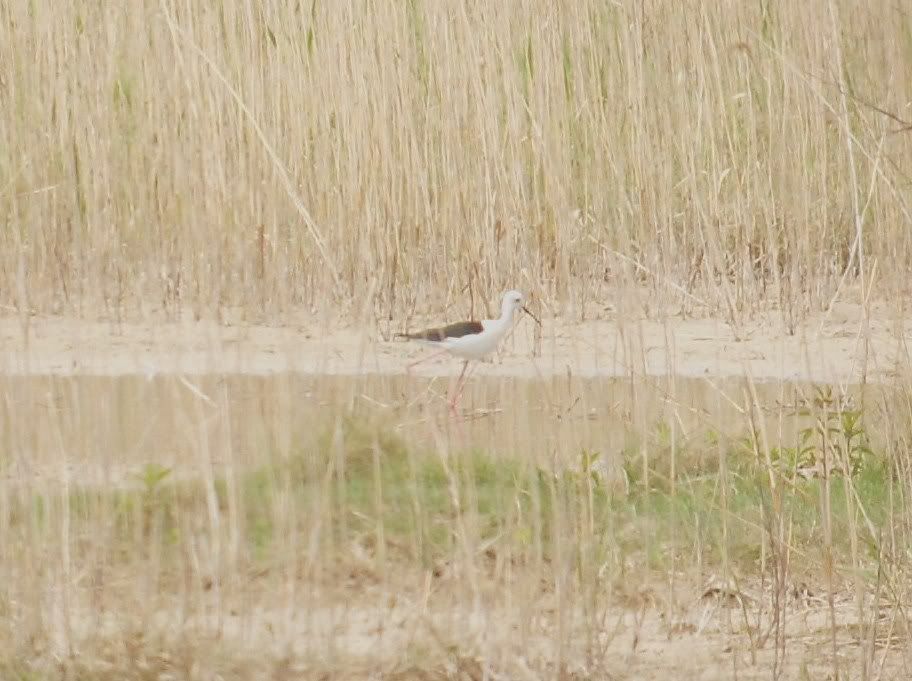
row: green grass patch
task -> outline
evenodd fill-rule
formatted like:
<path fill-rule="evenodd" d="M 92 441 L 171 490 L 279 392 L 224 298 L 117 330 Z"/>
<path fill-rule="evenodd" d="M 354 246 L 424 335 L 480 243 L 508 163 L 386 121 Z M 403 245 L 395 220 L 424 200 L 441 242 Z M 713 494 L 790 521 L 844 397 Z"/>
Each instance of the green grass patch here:
<path fill-rule="evenodd" d="M 849 562 L 853 545 L 859 546 L 860 560 L 877 561 L 879 536 L 903 510 L 901 485 L 885 458 L 868 453 L 848 475 L 833 473 L 828 482 L 820 476 L 803 477 L 778 460 L 771 471 L 738 441 L 722 452 L 707 453 L 706 447 L 723 447 L 716 438 L 698 441 L 698 451 L 679 450 L 675 481 L 670 481 L 667 457 L 657 449 L 645 470 L 639 455 L 626 458 L 627 488 L 610 485 L 595 472 L 595 455 L 584 453 L 575 468 L 544 470 L 520 456 L 506 458 L 479 451 L 442 453 L 411 448 L 385 428 L 348 419 L 337 424 L 311 447 L 303 447 L 290 457 L 238 474 L 232 484 L 219 478 L 209 491 L 201 480 L 178 480 L 168 468 L 150 464 L 128 489 L 79 488 L 71 491 L 68 502 L 73 530 L 89 535 L 112 520 L 119 550 L 180 559 L 187 530 L 206 531 L 208 514 L 235 512 L 240 516 L 242 536 L 254 561 L 271 561 L 287 548 L 289 530 L 308 536 L 296 545 L 317 548 L 322 558 L 344 557 L 355 541 L 378 555 L 383 547 L 391 547 L 399 558 L 425 567 L 458 555 L 466 547 L 491 546 L 521 562 L 542 564 L 574 553 L 581 566 L 632 563 L 660 572 L 686 564 L 714 570 L 724 562 L 738 566 L 747 574 L 759 570 L 763 546 L 769 546 L 771 529 L 783 521 L 789 529 L 789 543 L 814 564 L 825 543 L 825 513 L 831 525 L 832 547 L 838 561 Z M 10 520 L 33 533 L 55 532 L 66 497 L 22 496 L 11 500 Z"/>

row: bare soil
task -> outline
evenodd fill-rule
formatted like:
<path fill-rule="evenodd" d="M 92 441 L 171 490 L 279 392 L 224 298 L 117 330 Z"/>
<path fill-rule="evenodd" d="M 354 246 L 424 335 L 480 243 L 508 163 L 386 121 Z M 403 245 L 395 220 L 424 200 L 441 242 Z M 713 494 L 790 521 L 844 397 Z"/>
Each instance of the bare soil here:
<path fill-rule="evenodd" d="M 496 359 L 478 366 L 476 374 L 540 377 L 570 373 L 580 376 L 749 376 L 757 380 L 789 380 L 834 383 L 885 382 L 908 373 L 911 364 L 905 339 L 912 336 L 912 323 L 883 303 L 866 306 L 841 302 L 828 311 L 813 315 L 789 332 L 778 313 L 734 327 L 723 319 L 668 317 L 660 321 L 643 318 L 572 320 L 558 318 L 546 319 L 540 329 L 527 319 L 520 319 Z M 168 323 L 113 323 L 44 316 L 0 318 L 0 342 L 4 350 L 0 363 L 0 372 L 10 374 L 95 375 L 232 373 L 262 375 L 291 371 L 318 375 L 405 374 L 407 363 L 427 351 L 410 343 L 390 340 L 398 328 L 374 323 L 354 324 L 341 320 L 324 322 L 303 319 L 285 326 L 226 324 L 204 321 Z M 453 371 L 453 363 L 444 359 L 419 366 L 415 373 L 442 376 Z M 411 320 L 412 327 L 441 320 Z"/>

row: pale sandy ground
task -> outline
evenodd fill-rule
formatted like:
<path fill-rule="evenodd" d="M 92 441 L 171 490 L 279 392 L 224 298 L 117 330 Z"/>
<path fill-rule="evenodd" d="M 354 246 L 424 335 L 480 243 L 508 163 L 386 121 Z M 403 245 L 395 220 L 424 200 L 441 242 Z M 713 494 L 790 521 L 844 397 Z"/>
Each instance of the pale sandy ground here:
<path fill-rule="evenodd" d="M 734 328 L 720 319 L 686 319 L 676 315 L 662 320 L 606 317 L 582 322 L 546 318 L 540 330 L 528 319 L 520 319 L 496 359 L 477 367 L 477 374 L 535 377 L 572 373 L 579 376 L 716 376 L 749 375 L 758 380 L 792 380 L 849 383 L 862 381 L 887 382 L 907 374 L 911 365 L 906 339 L 912 338 L 912 320 L 903 319 L 884 304 L 871 305 L 867 314 L 861 305 L 845 303 L 811 317 L 788 336 L 777 315 Z M 0 318 L 0 374 L 100 375 L 237 373 L 264 375 L 288 371 L 322 375 L 403 374 L 409 361 L 429 351 L 411 343 L 389 340 L 402 327 L 372 324 L 308 324 L 306 320 L 284 326 L 229 325 L 206 321 L 149 324 L 98 322 L 43 316 Z M 423 365 L 416 371 L 427 376 L 453 372 L 454 361 L 440 360 Z M 439 320 L 411 320 L 412 329 L 423 323 Z"/>
<path fill-rule="evenodd" d="M 619 319 L 609 314 L 596 321 L 575 322 L 548 318 L 539 332 L 529 320 L 520 320 L 496 361 L 478 367 L 480 374 L 530 377 L 573 374 L 585 376 L 714 376 L 749 375 L 758 380 L 804 380 L 849 383 L 867 381 L 888 383 L 911 376 L 907 339 L 912 337 L 912 322 L 881 305 L 838 304 L 826 315 L 819 313 L 799 326 L 794 335 L 785 334 L 776 316 L 734 328 L 720 319 Z M 130 375 L 232 373 L 263 375 L 289 371 L 309 374 L 346 375 L 366 373 L 402 374 L 409 360 L 428 351 L 411 344 L 387 339 L 402 326 L 370 324 L 309 324 L 307 319 L 284 326 L 230 325 L 204 321 L 163 324 L 119 324 L 40 316 L 22 318 L 12 315 L 0 319 L 0 372 L 9 375 Z M 617 679 L 723 678 L 770 678 L 775 646 L 766 638 L 753 653 L 739 607 L 724 607 L 701 598 L 698 588 L 692 592 L 680 620 L 670 624 L 662 608 L 619 610 L 618 637 L 602 643 L 610 675 Z M 790 614 L 787 660 L 783 666 L 787 678 L 800 678 L 808 671 L 823 678 L 830 666 L 827 610 L 820 604 L 799 607 Z M 388 626 L 386 636 L 403 635 L 402 640 L 392 642 L 376 635 L 376 626 L 343 616 L 346 627 L 333 644 L 346 655 L 373 655 L 376 645 L 383 643 L 390 663 L 415 643 L 406 625 L 416 621 L 410 611 L 397 626 Z M 905 668 L 900 645 L 885 648 L 879 639 L 873 654 L 846 634 L 855 618 L 842 612 L 837 653 L 850 678 L 855 678 L 864 658 L 872 658 L 885 678 L 902 678 Z M 246 633 L 235 642 L 240 652 L 247 644 L 262 645 L 255 635 L 275 629 L 247 622 Z M 453 361 L 440 361 L 421 368 L 422 375 L 446 374 L 456 367 Z M 314 632 L 292 632 L 292 640 L 313 640 Z M 411 320 L 411 328 L 426 322 L 453 320 Z M 542 650 L 535 652 L 551 660 L 554 651 Z M 759 612 L 750 606 L 745 611 L 752 619 Z M 219 637 L 230 634 L 221 622 Z"/>
<path fill-rule="evenodd" d="M 79 638 L 119 640 L 127 632 L 148 632 L 151 624 L 165 649 L 178 649 L 175 632 L 189 632 L 204 645 L 219 640 L 219 649 L 213 652 L 213 666 L 230 664 L 231 659 L 277 660 L 294 653 L 290 678 L 404 679 L 506 679 L 527 680 L 550 678 L 661 681 L 684 678 L 705 681 L 772 679 L 775 668 L 784 679 L 830 679 L 835 664 L 845 679 L 873 678 L 888 680 L 907 679 L 908 654 L 902 617 L 885 602 L 875 618 L 858 625 L 858 605 L 847 591 L 836 593 L 831 610 L 824 594 L 786 593 L 780 622 L 784 633 L 777 646 L 774 617 L 768 606 L 770 594 L 759 589 L 723 591 L 690 584 L 679 585 L 674 603 L 647 589 L 635 594 L 642 606 L 608 607 L 596 615 L 605 627 L 590 640 L 574 636 L 560 649 L 552 634 L 557 608 L 553 594 L 543 596 L 539 618 L 521 635 L 517 611 L 495 606 L 474 607 L 446 596 L 444 586 L 437 586 L 438 597 L 403 589 L 394 591 L 356 584 L 332 605 L 302 598 L 295 606 L 262 607 L 243 616 L 211 595 L 207 615 L 185 613 L 177 602 L 158 610 L 152 621 L 139 619 L 134 612 L 85 613 L 73 633 Z M 566 613 L 582 625 L 583 612 Z M 558 673 L 558 660 L 564 660 L 564 674 Z M 836 624 L 836 637 L 831 636 L 833 620 Z M 279 600 L 279 592 L 265 599 Z M 869 598 L 865 608 L 876 607 Z"/>

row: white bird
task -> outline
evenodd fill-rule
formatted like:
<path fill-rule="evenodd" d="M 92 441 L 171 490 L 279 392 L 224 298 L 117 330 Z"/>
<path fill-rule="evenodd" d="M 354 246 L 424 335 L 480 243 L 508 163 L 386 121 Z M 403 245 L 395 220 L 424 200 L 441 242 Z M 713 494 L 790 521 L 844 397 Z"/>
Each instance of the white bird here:
<path fill-rule="evenodd" d="M 500 318 L 495 320 L 464 321 L 411 333 L 398 333 L 397 337 L 415 340 L 432 347 L 439 348 L 437 352 L 409 364 L 408 369 L 443 354 L 448 353 L 464 360 L 463 367 L 456 385 L 453 396 L 449 403 L 451 410 L 455 411 L 456 403 L 464 386 L 464 380 L 469 362 L 475 360 L 481 360 L 496 350 L 499 344 L 512 325 L 515 312 L 521 310 L 528 314 L 540 325 L 540 320 L 525 307 L 523 293 L 511 289 L 503 295 Z"/>

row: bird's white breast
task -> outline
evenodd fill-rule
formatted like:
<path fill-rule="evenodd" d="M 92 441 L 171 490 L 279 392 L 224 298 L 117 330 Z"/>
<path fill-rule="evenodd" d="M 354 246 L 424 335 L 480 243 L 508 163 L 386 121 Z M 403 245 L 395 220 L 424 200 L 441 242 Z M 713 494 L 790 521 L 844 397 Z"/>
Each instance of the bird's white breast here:
<path fill-rule="evenodd" d="M 446 348 L 454 355 L 466 359 L 481 359 L 495 351 L 507 328 L 491 320 L 484 320 L 482 324 L 484 331 L 479 334 L 446 340 Z"/>

